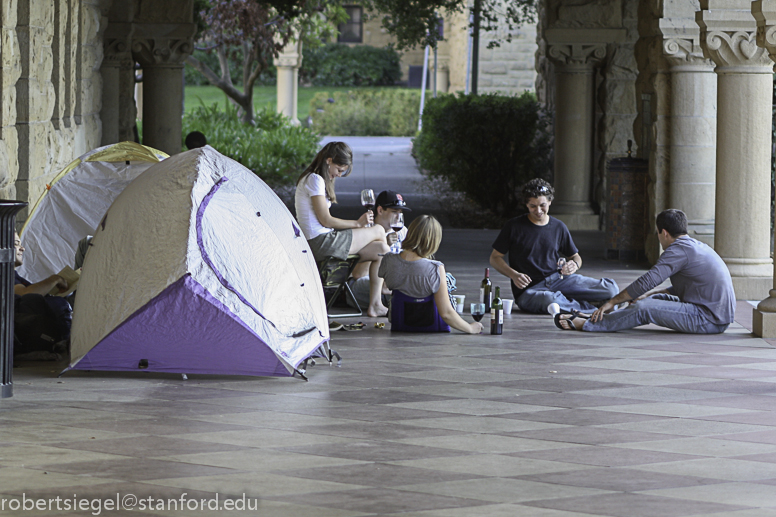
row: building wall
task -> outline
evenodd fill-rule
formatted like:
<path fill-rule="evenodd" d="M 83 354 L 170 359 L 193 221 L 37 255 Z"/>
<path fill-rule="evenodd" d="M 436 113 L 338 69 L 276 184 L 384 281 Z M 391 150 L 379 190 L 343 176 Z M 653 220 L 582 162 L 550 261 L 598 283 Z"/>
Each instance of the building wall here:
<path fill-rule="evenodd" d="M 536 37 L 536 26 L 528 25 L 512 32 L 512 42 L 505 42 L 508 31 L 506 25 L 491 33 L 482 31 L 480 39 L 479 93 L 498 92 L 508 94 L 521 94 L 526 90 L 533 91 L 536 78 L 534 63 L 537 48 Z M 449 71 L 449 91 L 465 91 L 469 37 L 468 39 L 468 11 L 461 13 L 450 13 L 444 17 L 444 41 L 440 42 L 437 54 L 438 68 Z M 382 48 L 395 40 L 381 25 L 381 18 L 371 14 L 363 27 L 363 44 Z M 424 48 L 415 48 L 402 53 L 402 77 L 405 82 L 408 78 L 409 66 L 423 66 Z M 487 49 L 488 43 L 497 38 L 502 40 L 500 48 Z M 433 69 L 433 52 L 429 54 L 429 68 Z"/>
<path fill-rule="evenodd" d="M 101 130 L 100 116 L 101 78 L 99 71 L 102 55 L 102 32 L 107 22 L 106 14 L 111 0 L 3 0 L 1 14 L 2 38 L 0 48 L 0 97 L 3 101 L 0 116 L 0 198 L 13 199 L 34 203 L 54 176 L 66 165 L 83 153 L 99 145 Z M 26 209 L 17 216 L 20 224 L 28 214 Z"/>

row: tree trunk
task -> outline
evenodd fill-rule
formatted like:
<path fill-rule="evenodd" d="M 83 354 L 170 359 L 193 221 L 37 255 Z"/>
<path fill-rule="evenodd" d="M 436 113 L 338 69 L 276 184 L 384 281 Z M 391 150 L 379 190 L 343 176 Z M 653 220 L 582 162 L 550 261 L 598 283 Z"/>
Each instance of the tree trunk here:
<path fill-rule="evenodd" d="M 215 72 L 206 65 L 191 55 L 187 57 L 186 62 L 204 75 L 208 82 L 222 90 L 233 104 L 238 108 L 238 115 L 241 121 L 247 124 L 254 125 L 253 94 L 252 88 L 254 80 L 249 87 L 245 88 L 246 92 L 242 92 L 233 85 L 231 79 L 228 69 L 228 59 L 225 53 L 219 47 L 218 56 L 223 76 L 221 77 L 217 76 Z"/>

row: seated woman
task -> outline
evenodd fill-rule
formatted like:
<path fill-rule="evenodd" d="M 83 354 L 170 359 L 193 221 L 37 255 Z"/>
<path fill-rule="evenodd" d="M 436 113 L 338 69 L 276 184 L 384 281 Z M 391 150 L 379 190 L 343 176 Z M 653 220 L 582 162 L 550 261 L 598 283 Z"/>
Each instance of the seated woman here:
<path fill-rule="evenodd" d="M 384 278 L 387 287 L 392 290 L 398 290 L 411 297 L 423 298 L 433 294 L 437 310 L 444 321 L 451 327 L 466 333 L 477 334 L 482 333 L 483 325 L 478 322 L 467 323 L 453 308 L 448 294 L 445 269 L 443 263 L 431 259 L 441 243 L 442 229 L 440 224 L 433 216 L 423 215 L 414 220 L 410 226 L 406 237 L 402 244 L 403 251 L 399 254 L 389 254 L 384 256 L 377 275 Z"/>
<path fill-rule="evenodd" d="M 373 223 L 373 213 L 369 210 L 357 220 L 346 220 L 333 217 L 329 211 L 331 204 L 337 202 L 334 190 L 335 178 L 348 176 L 352 168 L 352 152 L 348 145 L 343 142 L 330 142 L 324 146 L 311 163 L 298 179 L 295 194 L 295 207 L 298 221 L 312 251 L 316 262 L 330 256 L 343 260 L 350 254 L 357 254 L 361 256 L 360 262 L 370 262 L 370 303 L 366 314 L 371 317 L 385 316 L 388 310 L 382 303 L 381 296 L 383 281 L 377 274 L 383 254 L 389 253 L 385 231 L 381 225 L 368 226 Z"/>

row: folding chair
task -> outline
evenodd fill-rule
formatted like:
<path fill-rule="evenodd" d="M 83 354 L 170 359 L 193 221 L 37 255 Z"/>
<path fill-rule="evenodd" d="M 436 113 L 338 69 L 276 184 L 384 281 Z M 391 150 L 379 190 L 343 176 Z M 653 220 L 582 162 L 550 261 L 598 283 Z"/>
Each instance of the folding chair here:
<path fill-rule="evenodd" d="M 363 311 L 357 301 L 347 281 L 356 265 L 360 261 L 360 256 L 356 254 L 351 254 L 344 260 L 338 259 L 334 257 L 327 257 L 323 260 L 317 263 L 323 287 L 329 317 L 335 317 L 339 318 L 350 317 L 359 317 L 363 315 Z M 344 289 L 348 293 L 355 303 L 358 312 L 354 313 L 333 313 L 329 311 Z"/>
<path fill-rule="evenodd" d="M 434 298 L 433 294 L 423 298 L 413 298 L 397 290 L 393 290 L 391 302 L 391 331 L 418 332 L 450 332 L 450 328 L 440 316 Z"/>

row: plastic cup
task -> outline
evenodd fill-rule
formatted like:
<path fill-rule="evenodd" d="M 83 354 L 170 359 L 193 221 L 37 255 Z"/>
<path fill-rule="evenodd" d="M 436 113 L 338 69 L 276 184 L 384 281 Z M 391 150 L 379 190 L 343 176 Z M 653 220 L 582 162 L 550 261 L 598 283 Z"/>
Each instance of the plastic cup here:
<path fill-rule="evenodd" d="M 464 309 L 464 305 L 465 295 L 453 295 L 453 299 L 454 298 L 456 302 L 456 306 L 455 308 L 458 313 L 463 313 Z"/>
<path fill-rule="evenodd" d="M 513 300 L 511 299 L 502 299 L 504 314 L 510 314 L 512 310 L 513 306 Z"/>

